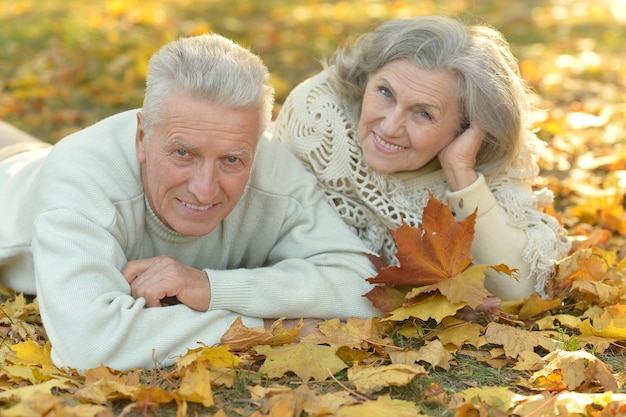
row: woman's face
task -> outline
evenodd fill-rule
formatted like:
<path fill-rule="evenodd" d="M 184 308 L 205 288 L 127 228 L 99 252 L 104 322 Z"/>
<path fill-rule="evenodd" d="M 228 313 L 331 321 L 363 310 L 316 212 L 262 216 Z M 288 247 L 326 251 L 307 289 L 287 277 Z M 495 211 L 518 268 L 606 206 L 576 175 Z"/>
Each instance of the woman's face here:
<path fill-rule="evenodd" d="M 364 95 L 357 131 L 365 162 L 370 167 L 382 173 L 390 173 L 416 170 L 422 167 L 430 161 L 458 135 L 460 123 L 460 116 L 458 106 L 458 79 L 455 73 L 425 70 L 406 60 L 397 60 L 389 63 L 369 76 Z"/>

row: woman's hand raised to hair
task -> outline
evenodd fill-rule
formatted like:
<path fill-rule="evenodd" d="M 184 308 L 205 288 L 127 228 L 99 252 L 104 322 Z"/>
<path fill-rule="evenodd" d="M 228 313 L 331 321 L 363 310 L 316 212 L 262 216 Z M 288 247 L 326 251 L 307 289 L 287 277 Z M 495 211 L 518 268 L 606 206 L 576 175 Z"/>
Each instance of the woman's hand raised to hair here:
<path fill-rule="evenodd" d="M 467 129 L 458 136 L 449 144 L 439 152 L 438 158 L 451 191 L 458 191 L 472 184 L 477 178 L 477 174 L 475 170 L 476 158 L 484 139 L 484 131 L 471 125 Z"/>

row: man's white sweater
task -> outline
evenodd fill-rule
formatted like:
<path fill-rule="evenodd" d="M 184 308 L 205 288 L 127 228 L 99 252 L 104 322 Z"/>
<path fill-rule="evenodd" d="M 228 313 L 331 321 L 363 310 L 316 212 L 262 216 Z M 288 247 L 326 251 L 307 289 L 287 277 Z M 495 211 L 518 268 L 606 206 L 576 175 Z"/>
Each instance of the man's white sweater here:
<path fill-rule="evenodd" d="M 158 364 L 166 364 L 199 344 L 214 345 L 239 315 L 247 326 L 263 326 L 262 318 L 290 317 L 345 318 L 352 316 L 370 317 L 379 313 L 363 295 L 372 288 L 365 280 L 377 274 L 365 254 L 368 250 L 335 213 L 316 186 L 316 180 L 278 141 L 261 138 L 250 179 L 242 198 L 233 212 L 210 234 L 200 237 L 183 236 L 166 227 L 147 206 L 135 150 L 136 111 L 129 111 L 111 117 L 66 138 L 52 148 L 23 153 L 0 162 L 0 274 L 3 283 L 19 291 L 37 295 L 44 325 L 52 344 L 52 358 L 55 364 L 83 370 L 104 364 L 117 369 L 152 366 L 153 351 Z M 146 308 L 144 299 L 133 299 L 128 284 L 120 271 L 129 260 L 153 257 L 163 254 L 207 272 L 211 287 L 211 304 L 207 312 L 195 311 L 184 305 Z"/>

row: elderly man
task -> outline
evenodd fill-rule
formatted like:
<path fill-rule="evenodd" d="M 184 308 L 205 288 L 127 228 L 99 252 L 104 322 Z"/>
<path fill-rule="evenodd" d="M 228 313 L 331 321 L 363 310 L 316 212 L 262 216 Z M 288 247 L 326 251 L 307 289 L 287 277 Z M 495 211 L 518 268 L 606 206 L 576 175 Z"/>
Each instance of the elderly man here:
<path fill-rule="evenodd" d="M 376 274 L 359 239 L 347 228 L 316 187 L 316 181 L 278 141 L 269 140 L 263 133 L 271 117 L 274 90 L 268 85 L 269 73 L 259 58 L 247 50 L 216 34 L 176 40 L 164 46 L 150 60 L 143 108 L 114 115 L 47 147 L 29 140 L 0 149 L 0 276 L 4 284 L 38 297 L 43 322 L 51 342 L 53 363 L 83 370 L 103 364 L 119 369 L 153 366 L 153 358 L 164 365 L 198 343 L 215 344 L 239 315 L 247 326 L 263 326 L 265 318 L 323 318 L 377 315 L 377 311 L 362 295 L 371 289 L 365 279 Z"/>

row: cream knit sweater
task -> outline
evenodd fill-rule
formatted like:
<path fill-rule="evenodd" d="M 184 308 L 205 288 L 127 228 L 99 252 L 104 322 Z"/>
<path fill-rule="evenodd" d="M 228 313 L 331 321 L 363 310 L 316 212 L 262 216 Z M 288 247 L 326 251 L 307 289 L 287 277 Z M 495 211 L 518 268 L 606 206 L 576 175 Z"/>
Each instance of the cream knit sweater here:
<path fill-rule="evenodd" d="M 545 296 L 545 285 L 552 275 L 554 261 L 568 253 L 570 244 L 567 234 L 554 218 L 540 211 L 552 202 L 552 193 L 546 189 L 532 192 L 531 186 L 539 171 L 535 159 L 541 151 L 543 143 L 528 131 L 518 158 L 501 173 L 487 176 L 480 173 L 477 181 L 465 189 L 455 192 L 450 192 L 437 159 L 417 171 L 393 175 L 380 174 L 365 165 L 355 131 L 356 125 L 328 81 L 328 72 L 322 72 L 298 85 L 288 96 L 277 118 L 274 129 L 274 136 L 287 144 L 291 150 L 316 176 L 328 199 L 343 219 L 371 249 L 383 255 L 390 264 L 397 263 L 394 256 L 396 249 L 390 230 L 399 226 L 402 220 L 413 226 L 420 226 L 423 209 L 427 203 L 429 190 L 441 201 L 449 204 L 458 221 L 478 209 L 472 255 L 474 263 L 493 264 L 505 264 L 519 270 L 519 281 L 504 275 L 492 274 L 487 280 L 487 288 L 494 294 L 504 299 L 526 298 L 533 290 Z"/>

